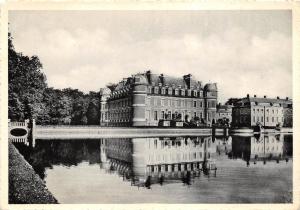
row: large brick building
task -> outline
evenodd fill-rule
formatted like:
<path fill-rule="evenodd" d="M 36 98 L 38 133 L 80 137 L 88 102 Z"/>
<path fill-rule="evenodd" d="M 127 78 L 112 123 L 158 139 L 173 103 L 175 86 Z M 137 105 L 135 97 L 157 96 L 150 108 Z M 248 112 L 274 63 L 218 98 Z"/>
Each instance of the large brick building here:
<path fill-rule="evenodd" d="M 144 73 L 140 73 L 124 79 L 118 83 L 113 91 L 107 88 L 101 89 L 101 104 L 100 125 L 105 126 L 158 126 L 159 120 L 174 120 L 189 121 L 196 117 L 209 125 L 213 124 L 216 120 L 216 112 L 217 96 L 218 92 L 216 83 L 210 83 L 203 86 L 201 82 L 194 80 L 190 74 L 185 75 L 181 78 L 154 74 L 149 71 Z"/>
<path fill-rule="evenodd" d="M 274 99 L 272 98 L 268 98 L 265 96 L 262 98 L 256 97 L 255 94 L 253 98 L 248 95 L 246 97 L 236 101 L 232 110 L 232 127 L 251 127 L 255 126 L 259 124 L 265 127 L 274 127 L 278 126 L 288 127 L 292 127 L 292 100 L 288 99 L 281 99 L 278 97 Z"/>

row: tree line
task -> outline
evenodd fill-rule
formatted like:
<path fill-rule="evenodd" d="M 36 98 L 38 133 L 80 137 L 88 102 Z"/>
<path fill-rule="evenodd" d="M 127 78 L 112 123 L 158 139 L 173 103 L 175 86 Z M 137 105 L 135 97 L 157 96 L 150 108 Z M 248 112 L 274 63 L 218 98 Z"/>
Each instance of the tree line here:
<path fill-rule="evenodd" d="M 26 119 L 35 119 L 37 124 L 46 125 L 99 125 L 100 97 L 99 92 L 90 92 L 86 94 L 79 90 L 70 88 L 60 89 L 56 89 L 47 85 L 46 76 L 42 71 L 42 64 L 37 56 L 27 56 L 15 51 L 13 44 L 13 38 L 9 32 L 8 39 L 8 117 L 13 121 L 23 121 Z"/>

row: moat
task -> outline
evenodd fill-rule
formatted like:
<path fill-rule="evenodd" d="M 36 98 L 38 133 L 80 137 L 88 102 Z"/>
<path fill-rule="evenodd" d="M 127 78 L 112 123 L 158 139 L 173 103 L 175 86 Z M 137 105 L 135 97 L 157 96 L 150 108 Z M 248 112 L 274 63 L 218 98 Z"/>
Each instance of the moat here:
<path fill-rule="evenodd" d="M 37 174 L 45 181 L 47 187 L 59 203 L 143 203 L 281 203 L 292 202 L 293 135 L 289 134 L 259 134 L 261 135 L 207 136 L 161 137 L 127 138 L 76 139 L 61 140 L 37 139 L 33 147 L 20 143 L 14 143 L 18 150 L 32 166 Z"/>

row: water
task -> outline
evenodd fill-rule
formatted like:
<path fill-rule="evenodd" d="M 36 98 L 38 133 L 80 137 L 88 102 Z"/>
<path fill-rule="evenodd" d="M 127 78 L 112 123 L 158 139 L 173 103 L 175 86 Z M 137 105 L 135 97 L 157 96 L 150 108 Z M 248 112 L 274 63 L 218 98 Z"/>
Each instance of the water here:
<path fill-rule="evenodd" d="M 174 203 L 248 203 L 291 202 L 292 180 L 292 135 L 282 135 L 237 136 L 221 137 L 206 136 L 170 138 L 166 137 L 154 138 L 128 138 L 89 140 L 37 140 L 35 147 L 31 148 L 21 144 L 16 144 L 17 147 L 41 178 L 45 180 L 46 185 L 60 203 Z"/>

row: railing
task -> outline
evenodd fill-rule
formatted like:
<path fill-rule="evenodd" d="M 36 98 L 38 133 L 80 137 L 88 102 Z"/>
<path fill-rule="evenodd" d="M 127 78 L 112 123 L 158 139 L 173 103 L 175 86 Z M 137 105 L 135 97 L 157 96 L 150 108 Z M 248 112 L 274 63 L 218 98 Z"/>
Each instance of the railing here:
<path fill-rule="evenodd" d="M 10 126 L 13 127 L 25 127 L 28 125 L 24 122 L 10 122 Z"/>
<path fill-rule="evenodd" d="M 30 130 L 28 126 L 29 122 L 29 120 L 25 120 L 24 122 L 11 122 L 9 119 L 8 126 L 9 133 L 8 134 L 8 138 L 11 142 L 18 143 L 23 143 L 27 145 L 29 145 L 28 135 Z M 13 135 L 12 131 L 15 129 L 21 129 L 25 130 L 24 135 L 19 135 L 21 136 L 15 135 Z"/>

